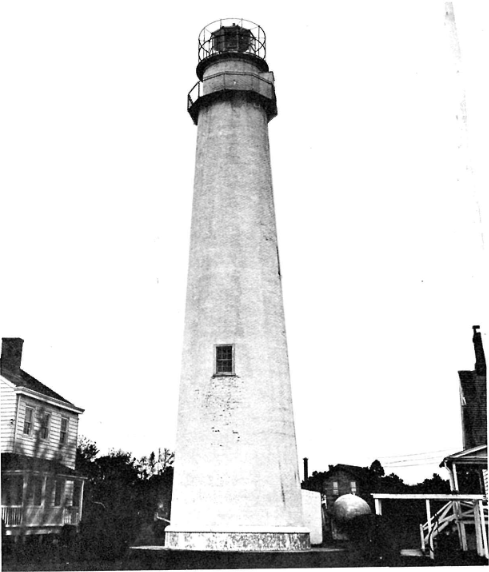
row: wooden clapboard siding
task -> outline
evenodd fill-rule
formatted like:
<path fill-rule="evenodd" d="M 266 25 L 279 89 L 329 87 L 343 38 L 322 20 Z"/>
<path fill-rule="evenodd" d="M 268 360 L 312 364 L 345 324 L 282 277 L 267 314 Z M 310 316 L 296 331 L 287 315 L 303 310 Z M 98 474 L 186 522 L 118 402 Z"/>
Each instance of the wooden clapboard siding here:
<path fill-rule="evenodd" d="M 69 417 L 68 438 L 66 449 L 66 459 L 65 464 L 71 468 L 75 468 L 76 455 L 76 451 L 78 436 L 78 426 L 79 420 L 77 415 L 70 414 L 66 416 Z"/>
<path fill-rule="evenodd" d="M 324 483 L 324 491 L 328 496 L 335 497 L 350 493 L 351 493 L 351 483 L 355 481 L 356 487 L 356 494 L 360 494 L 360 486 L 359 479 L 354 475 L 342 470 L 338 470 L 329 478 Z M 335 494 L 334 483 L 338 483 L 338 490 Z"/>
<path fill-rule="evenodd" d="M 76 449 L 78 426 L 78 415 L 59 407 L 22 395 L 20 398 L 17 429 L 17 437 L 14 451 L 27 456 L 59 461 L 70 468 L 75 468 Z M 30 435 L 24 435 L 24 424 L 26 407 L 31 407 L 35 410 L 33 419 L 34 423 L 33 430 Z M 50 414 L 49 433 L 46 439 L 40 438 L 41 414 Z M 68 436 L 65 444 L 60 444 L 61 420 L 65 416 L 68 420 Z"/>
<path fill-rule="evenodd" d="M 66 524 L 79 525 L 82 507 L 78 505 L 82 497 L 83 479 L 75 470 L 76 448 L 78 432 L 78 416 L 84 410 L 75 406 L 60 395 L 20 368 L 22 342 L 20 338 L 2 340 L 2 353 L 7 347 L 7 361 L 0 360 L 1 415 L 0 419 L 2 462 L 2 478 L 12 494 L 6 494 L 1 500 L 17 504 L 2 504 L 2 535 L 59 533 Z M 60 506 L 55 506 L 55 483 L 59 479 L 65 484 Z M 28 435 L 24 433 L 27 406 L 33 408 L 32 426 Z M 41 439 L 42 419 L 45 414 L 50 415 L 47 436 Z M 68 420 L 66 440 L 60 441 L 63 416 Z M 23 479 L 24 493 L 19 506 L 19 477 Z M 81 490 L 77 494 L 77 501 L 73 507 L 74 482 Z M 42 480 L 41 499 L 37 487 Z M 18 362 L 12 364 L 12 355 Z M 16 482 L 8 479 L 16 477 Z"/>
<path fill-rule="evenodd" d="M 16 401 L 17 399 L 15 390 L 10 383 L 9 383 L 0 376 L 0 389 L 1 411 L 1 452 L 12 452 L 14 436 L 16 409 Z"/>

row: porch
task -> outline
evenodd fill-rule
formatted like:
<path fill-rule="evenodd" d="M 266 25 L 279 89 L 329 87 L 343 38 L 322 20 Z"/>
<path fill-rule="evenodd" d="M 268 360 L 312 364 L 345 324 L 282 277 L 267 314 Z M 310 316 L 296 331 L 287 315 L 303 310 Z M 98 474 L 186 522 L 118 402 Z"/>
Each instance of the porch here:
<path fill-rule="evenodd" d="M 2 506 L 2 518 L 5 528 L 5 534 L 14 536 L 20 534 L 45 534 L 54 533 L 61 529 L 64 525 L 71 525 L 78 526 L 80 522 L 80 508 L 75 506 L 55 507 L 31 506 Z"/>
<path fill-rule="evenodd" d="M 382 516 L 382 502 L 389 499 L 425 501 L 427 520 L 426 524 L 420 524 L 421 549 L 424 554 L 427 550 L 431 559 L 435 559 L 435 538 L 450 526 L 456 526 L 461 551 L 467 552 L 468 548 L 467 537 L 467 525 L 474 526 L 477 555 L 489 559 L 487 522 L 488 524 L 488 514 L 487 501 L 484 495 L 478 494 L 401 494 L 373 493 L 376 513 Z M 431 501 L 448 501 L 441 509 L 432 515 Z"/>

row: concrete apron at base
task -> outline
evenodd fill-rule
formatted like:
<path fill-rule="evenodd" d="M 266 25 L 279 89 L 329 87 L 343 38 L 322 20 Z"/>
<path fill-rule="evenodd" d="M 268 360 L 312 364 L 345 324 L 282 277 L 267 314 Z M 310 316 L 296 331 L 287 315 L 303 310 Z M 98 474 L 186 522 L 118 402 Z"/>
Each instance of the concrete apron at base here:
<path fill-rule="evenodd" d="M 165 544 L 170 549 L 210 551 L 300 551 L 310 550 L 309 532 L 268 532 L 264 532 L 197 531 L 189 532 L 167 531 L 165 535 Z"/>

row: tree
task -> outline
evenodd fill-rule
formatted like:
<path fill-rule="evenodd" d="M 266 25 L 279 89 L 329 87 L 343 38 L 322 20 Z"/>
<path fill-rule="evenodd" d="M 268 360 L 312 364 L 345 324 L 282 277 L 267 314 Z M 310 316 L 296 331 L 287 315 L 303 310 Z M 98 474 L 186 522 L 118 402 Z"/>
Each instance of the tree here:
<path fill-rule="evenodd" d="M 449 481 L 441 478 L 440 474 L 434 473 L 430 479 L 426 479 L 421 483 L 414 485 L 413 488 L 415 488 L 417 493 L 430 494 L 450 494 L 450 488 Z"/>
<path fill-rule="evenodd" d="M 77 460 L 79 458 L 90 462 L 93 461 L 99 452 L 96 442 L 95 442 L 84 436 L 80 436 L 78 440 L 77 447 Z"/>
<path fill-rule="evenodd" d="M 149 456 L 137 460 L 130 452 L 111 449 L 108 454 L 100 456 L 97 444 L 83 436 L 78 443 L 77 454 L 77 468 L 88 477 L 86 488 L 82 527 L 82 549 L 86 558 L 97 557 L 113 559 L 122 555 L 127 547 L 141 537 L 141 531 L 151 529 L 148 538 L 151 542 L 151 532 L 154 522 L 154 515 L 159 503 L 164 502 L 169 511 L 172 492 L 174 454 L 167 449 L 158 450 L 157 456 L 153 451 Z"/>
<path fill-rule="evenodd" d="M 158 449 L 158 456 L 152 451 L 149 457 L 143 456 L 137 463 L 140 473 L 140 477 L 143 479 L 147 479 L 153 476 L 160 475 L 166 471 L 169 467 L 173 466 L 174 458 L 174 453 L 165 447 L 164 450 Z"/>
<path fill-rule="evenodd" d="M 137 538 L 140 525 L 138 485 L 139 477 L 139 471 L 131 453 L 120 450 L 112 450 L 106 455 L 96 457 L 94 444 L 89 442 L 88 446 L 80 447 L 80 456 L 83 460 L 89 478 L 87 483 L 81 532 L 82 545 L 85 558 L 97 557 L 107 559 L 114 559 L 123 555 L 128 546 Z"/>
<path fill-rule="evenodd" d="M 76 452 L 76 468 L 82 475 L 87 476 L 90 480 L 95 477 L 96 469 L 95 459 L 100 451 L 99 450 L 96 443 L 84 436 L 80 436 L 78 440 Z"/>
<path fill-rule="evenodd" d="M 382 477 L 386 474 L 379 460 L 374 460 L 371 465 L 370 464 L 369 470 L 372 475 L 373 476 L 378 477 Z"/>

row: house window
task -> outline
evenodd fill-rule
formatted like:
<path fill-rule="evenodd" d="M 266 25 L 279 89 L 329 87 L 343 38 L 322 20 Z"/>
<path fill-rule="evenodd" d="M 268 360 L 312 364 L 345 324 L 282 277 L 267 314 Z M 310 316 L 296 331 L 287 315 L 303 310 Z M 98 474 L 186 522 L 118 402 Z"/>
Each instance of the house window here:
<path fill-rule="evenodd" d="M 24 424 L 23 433 L 26 435 L 30 435 L 32 434 L 33 422 L 33 408 L 31 407 L 26 406 L 25 411 Z"/>
<path fill-rule="evenodd" d="M 68 418 L 62 417 L 61 416 L 61 421 L 60 440 L 60 444 L 65 444 L 67 440 L 68 428 Z"/>
<path fill-rule="evenodd" d="M 357 485 L 355 481 L 351 481 L 350 484 L 350 488 L 351 494 L 356 494 L 357 492 Z"/>
<path fill-rule="evenodd" d="M 215 371 L 216 375 L 228 375 L 234 373 L 234 345 L 217 345 L 215 354 L 216 356 L 216 366 Z"/>
<path fill-rule="evenodd" d="M 27 486 L 27 505 L 40 506 L 42 502 L 42 498 L 43 478 L 39 476 L 31 476 L 30 480 Z"/>
<path fill-rule="evenodd" d="M 55 481 L 54 498 L 54 506 L 57 507 L 61 506 L 62 502 L 62 499 L 64 491 L 64 481 L 59 479 Z"/>
<path fill-rule="evenodd" d="M 72 502 L 73 506 L 78 507 L 80 506 L 81 494 L 81 483 L 80 481 L 76 481 L 74 482 L 73 493 L 73 500 Z"/>
<path fill-rule="evenodd" d="M 49 435 L 49 430 L 50 414 L 43 414 L 41 417 L 40 438 L 43 439 L 47 439 Z"/>
<path fill-rule="evenodd" d="M 339 495 L 339 483 L 336 481 L 334 481 L 333 484 L 333 495 Z"/>
<path fill-rule="evenodd" d="M 7 475 L 2 477 L 1 489 L 2 497 L 1 501 L 2 505 L 11 506 L 18 506 L 22 505 L 23 489 L 23 477 L 19 475 Z"/>

